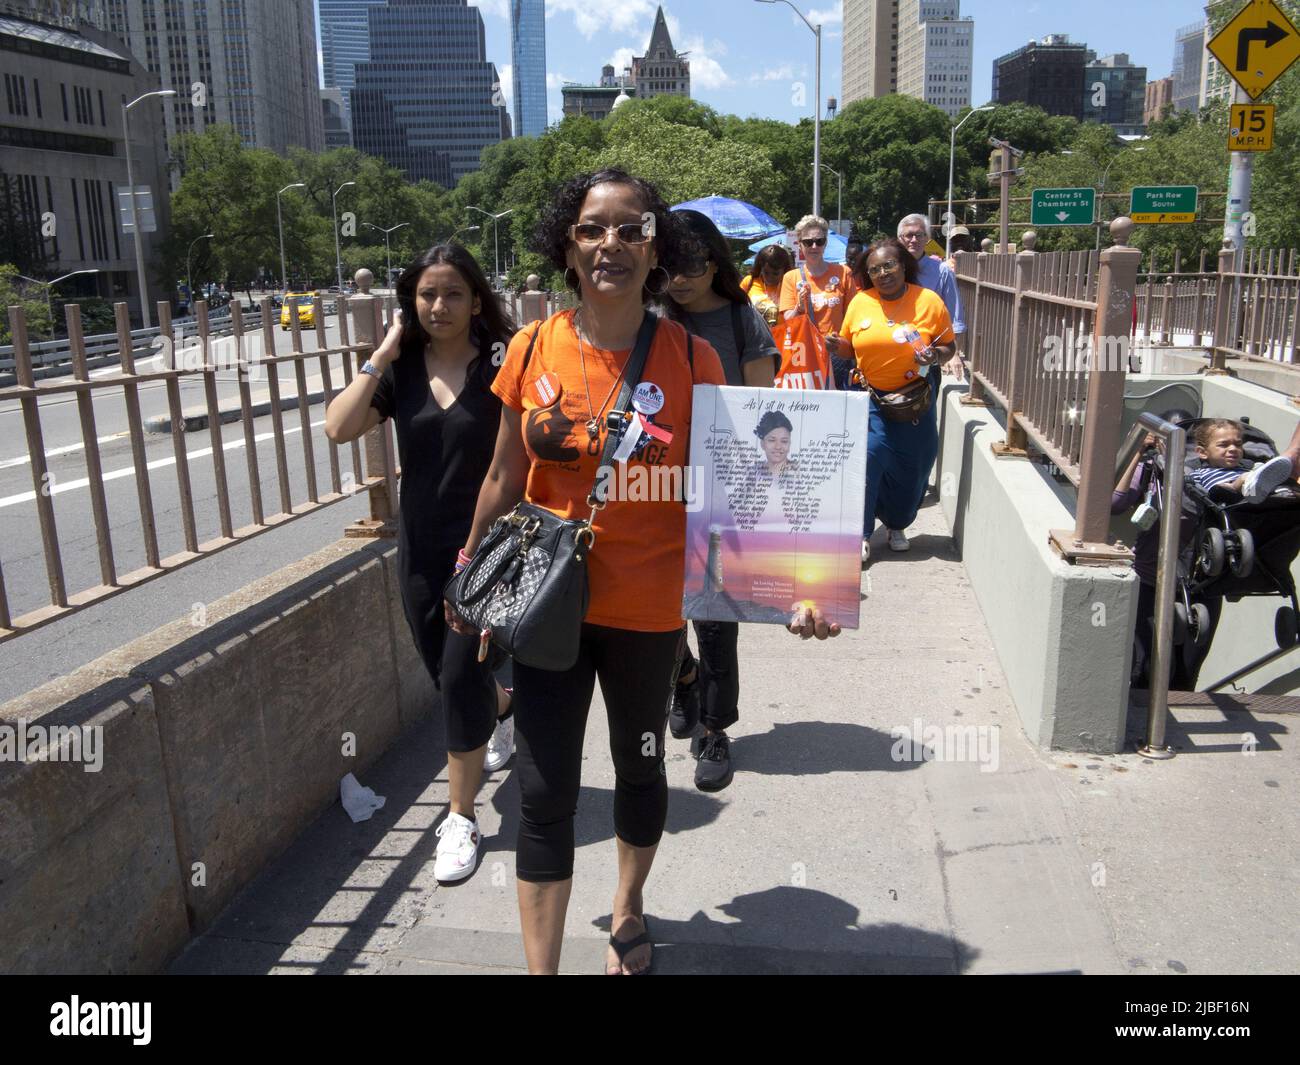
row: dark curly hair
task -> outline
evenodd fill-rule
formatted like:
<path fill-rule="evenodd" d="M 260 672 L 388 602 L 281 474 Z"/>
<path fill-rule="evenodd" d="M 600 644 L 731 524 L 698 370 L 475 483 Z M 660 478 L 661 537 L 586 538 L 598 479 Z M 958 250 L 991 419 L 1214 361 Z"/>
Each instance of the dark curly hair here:
<path fill-rule="evenodd" d="M 480 312 L 471 319 L 470 337 L 480 351 L 467 368 L 467 377 L 480 372 L 491 379 L 499 362 L 493 359 L 493 346 L 500 343 L 502 352 L 516 331 L 516 325 L 503 308 L 481 268 L 471 253 L 459 244 L 450 242 L 433 246 L 421 254 L 405 268 L 395 284 L 396 297 L 402 313 L 402 329 L 399 342 L 400 357 L 421 359 L 429 337 L 419 319 L 416 307 L 416 291 L 421 275 L 430 266 L 445 264 L 454 267 L 480 302 Z"/>
<path fill-rule="evenodd" d="M 873 242 L 862 251 L 853 265 L 853 275 L 859 289 L 866 291 L 875 287 L 867 271 L 868 260 L 874 251 L 884 248 L 894 251 L 903 269 L 905 280 L 908 284 L 918 284 L 918 262 L 896 237 L 884 237 Z"/>
<path fill-rule="evenodd" d="M 577 175 L 562 184 L 543 213 L 534 235 L 533 248 L 566 276 L 566 285 L 572 288 L 568 281 L 566 254 L 569 244 L 569 228 L 577 222 L 588 192 L 595 186 L 611 182 L 627 185 L 636 191 L 644 211 L 653 214 L 655 230 L 651 242 L 658 259 L 658 264 L 673 276 L 692 257 L 683 226 L 652 183 L 617 168 L 607 168 L 595 172 Z M 643 302 L 650 302 L 656 295 L 643 289 Z"/>
<path fill-rule="evenodd" d="M 784 428 L 788 433 L 793 431 L 792 423 L 784 413 L 777 411 L 770 411 L 763 414 L 759 421 L 754 433 L 760 440 L 773 431 L 779 428 Z"/>
<path fill-rule="evenodd" d="M 749 299 L 740 285 L 740 273 L 733 260 L 726 239 L 708 217 L 698 211 L 687 209 L 673 212 L 681 221 L 689 236 L 688 242 L 692 258 L 713 263 L 717 269 L 710 288 L 714 293 L 735 304 L 748 305 Z M 661 299 L 672 318 L 682 321 L 683 310 L 669 294 Z"/>

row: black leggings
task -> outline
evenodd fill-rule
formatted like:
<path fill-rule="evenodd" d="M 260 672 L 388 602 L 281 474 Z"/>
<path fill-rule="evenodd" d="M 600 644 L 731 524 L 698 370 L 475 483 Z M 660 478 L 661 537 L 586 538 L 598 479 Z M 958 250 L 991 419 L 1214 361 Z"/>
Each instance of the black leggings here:
<path fill-rule="evenodd" d="M 708 729 L 714 732 L 724 730 L 737 722 L 739 691 L 738 664 L 738 642 L 739 624 L 734 622 L 694 621 L 694 625 L 700 654 L 697 661 L 686 646 L 678 675 L 689 674 L 694 667 L 699 667 L 698 679 L 701 686 L 701 720 Z"/>
<path fill-rule="evenodd" d="M 521 812 L 516 859 L 517 878 L 531 882 L 563 881 L 572 877 L 574 852 L 573 822 L 579 792 L 584 734 L 595 682 L 598 677 L 606 708 L 615 773 L 614 824 L 616 837 L 636 847 L 656 846 L 662 835 L 667 809 L 667 786 L 663 768 L 664 734 L 682 631 L 644 632 L 583 624 L 578 662 L 570 669 L 559 673 L 514 663 L 514 708 L 517 748 L 516 774 L 521 786 Z"/>

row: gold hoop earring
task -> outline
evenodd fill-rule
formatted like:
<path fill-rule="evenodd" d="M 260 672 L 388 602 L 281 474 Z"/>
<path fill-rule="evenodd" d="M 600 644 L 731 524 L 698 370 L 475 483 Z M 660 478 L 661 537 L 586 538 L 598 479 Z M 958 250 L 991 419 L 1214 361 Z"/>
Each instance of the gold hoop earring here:
<path fill-rule="evenodd" d="M 660 298 L 667 292 L 671 282 L 672 276 L 663 266 L 656 266 L 647 277 L 646 282 L 644 285 L 645 291 L 655 298 Z M 649 285 L 649 276 L 654 274 L 657 271 L 663 274 L 663 283 L 657 290 Z"/>

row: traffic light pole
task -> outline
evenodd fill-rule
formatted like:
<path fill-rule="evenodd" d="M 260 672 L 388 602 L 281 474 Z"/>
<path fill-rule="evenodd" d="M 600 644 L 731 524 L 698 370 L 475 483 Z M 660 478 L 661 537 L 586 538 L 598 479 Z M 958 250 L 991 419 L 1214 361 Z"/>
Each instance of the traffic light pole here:
<path fill-rule="evenodd" d="M 1226 208 L 1224 218 L 1224 246 L 1240 253 L 1244 245 L 1243 226 L 1243 215 L 1250 211 L 1254 158 L 1255 152 L 1230 151 L 1230 166 Z M 1247 104 L 1251 102 L 1249 96 L 1241 86 L 1234 84 L 1233 104 Z"/>

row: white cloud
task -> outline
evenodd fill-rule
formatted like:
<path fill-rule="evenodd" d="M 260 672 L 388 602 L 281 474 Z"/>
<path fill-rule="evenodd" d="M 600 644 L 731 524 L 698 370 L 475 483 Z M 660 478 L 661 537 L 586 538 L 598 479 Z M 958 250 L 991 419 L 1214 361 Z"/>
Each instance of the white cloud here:
<path fill-rule="evenodd" d="M 599 7 L 591 0 L 549 0 L 547 7 L 548 18 L 561 13 L 571 14 L 579 34 L 590 40 L 597 32 L 606 31 L 622 34 L 645 33 L 641 48 L 649 39 L 649 29 L 643 30 L 647 23 L 652 27 L 657 5 L 656 0 L 619 0 Z M 670 32 L 676 36 L 675 19 L 666 14 Z"/>
<path fill-rule="evenodd" d="M 705 45 L 702 37 L 695 37 L 685 42 L 684 46 L 679 46 L 680 50 L 689 53 L 691 81 L 692 88 L 713 89 L 727 88 L 733 85 L 733 81 L 715 57 L 725 55 L 727 51 L 725 43 L 716 39 Z"/>
<path fill-rule="evenodd" d="M 560 89 L 563 85 L 576 80 L 560 72 L 554 72 L 546 74 L 546 83 L 548 89 L 556 90 Z"/>
<path fill-rule="evenodd" d="M 770 68 L 759 73 L 751 74 L 748 80 L 752 83 L 767 81 L 793 80 L 796 76 L 793 65 L 788 63 L 775 68 Z"/>
<path fill-rule="evenodd" d="M 820 24 L 824 26 L 829 24 L 842 22 L 843 14 L 842 0 L 836 0 L 832 7 L 824 9 L 813 9 L 808 12 L 808 20 L 814 25 Z"/>
<path fill-rule="evenodd" d="M 500 91 L 506 102 L 507 108 L 512 107 L 513 95 L 513 68 L 511 64 L 507 64 L 499 68 L 498 72 Z"/>
<path fill-rule="evenodd" d="M 509 14 L 509 0 L 468 0 L 469 6 L 479 7 L 485 14 L 508 20 Z"/>

